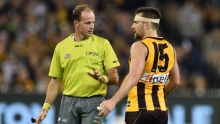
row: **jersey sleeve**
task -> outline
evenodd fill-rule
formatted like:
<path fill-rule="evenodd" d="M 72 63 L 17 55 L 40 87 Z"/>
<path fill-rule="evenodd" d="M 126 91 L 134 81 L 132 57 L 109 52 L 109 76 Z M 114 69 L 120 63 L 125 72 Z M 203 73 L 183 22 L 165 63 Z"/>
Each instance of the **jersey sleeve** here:
<path fill-rule="evenodd" d="M 52 77 L 62 77 L 62 70 L 60 60 L 59 50 L 57 46 L 55 47 L 57 48 L 55 48 L 51 63 L 49 72 L 49 76 Z"/>
<path fill-rule="evenodd" d="M 106 40 L 105 45 L 104 49 L 105 48 L 104 63 L 104 65 L 107 71 L 108 70 L 111 68 L 120 66 L 120 64 L 116 55 L 111 45 L 108 40 Z"/>

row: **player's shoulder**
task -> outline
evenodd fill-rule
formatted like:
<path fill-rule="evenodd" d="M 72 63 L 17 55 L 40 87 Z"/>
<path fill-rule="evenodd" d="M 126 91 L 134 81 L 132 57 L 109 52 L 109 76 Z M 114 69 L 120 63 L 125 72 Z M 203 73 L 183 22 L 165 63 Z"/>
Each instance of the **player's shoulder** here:
<path fill-rule="evenodd" d="M 146 45 L 141 41 L 143 40 L 138 40 L 134 42 L 131 47 L 134 48 L 138 48 L 136 49 L 141 48 L 144 46 L 145 48 Z"/>
<path fill-rule="evenodd" d="M 162 40 L 167 44 L 169 44 L 172 48 L 173 46 L 170 42 L 170 41 L 166 39 Z"/>

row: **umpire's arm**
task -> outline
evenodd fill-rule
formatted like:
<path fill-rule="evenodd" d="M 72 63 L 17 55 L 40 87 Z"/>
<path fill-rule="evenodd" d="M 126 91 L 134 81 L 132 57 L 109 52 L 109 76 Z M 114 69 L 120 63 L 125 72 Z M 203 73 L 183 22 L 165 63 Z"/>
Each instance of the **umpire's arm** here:
<path fill-rule="evenodd" d="M 108 71 L 108 75 L 107 76 L 109 81 L 108 81 L 107 85 L 117 85 L 119 81 L 119 78 L 117 68 L 110 68 Z"/>
<path fill-rule="evenodd" d="M 56 98 L 59 92 L 60 86 L 60 84 L 58 78 L 56 78 L 52 77 L 48 86 L 46 97 L 44 105 L 41 112 L 38 116 L 36 120 L 36 124 L 40 124 L 40 123 L 46 116 L 48 112 L 51 105 L 52 105 Z"/>
<path fill-rule="evenodd" d="M 60 88 L 60 83 L 58 78 L 52 77 L 48 86 L 47 92 L 46 96 L 45 103 L 50 103 L 52 105 L 56 98 L 59 92 Z"/>

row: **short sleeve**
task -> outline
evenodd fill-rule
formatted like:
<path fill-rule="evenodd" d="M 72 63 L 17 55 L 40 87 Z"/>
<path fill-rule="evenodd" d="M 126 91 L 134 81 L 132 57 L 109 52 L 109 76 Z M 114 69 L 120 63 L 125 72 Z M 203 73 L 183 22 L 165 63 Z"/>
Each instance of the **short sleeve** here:
<path fill-rule="evenodd" d="M 104 59 L 104 65 L 107 71 L 108 70 L 111 68 L 120 66 L 120 64 L 116 55 L 111 45 L 108 40 L 106 40 L 104 50 L 105 50 Z"/>
<path fill-rule="evenodd" d="M 55 47 L 57 48 L 55 48 L 51 63 L 49 72 L 49 76 L 54 77 L 62 77 L 62 70 L 60 60 L 59 50 L 57 46 Z"/>

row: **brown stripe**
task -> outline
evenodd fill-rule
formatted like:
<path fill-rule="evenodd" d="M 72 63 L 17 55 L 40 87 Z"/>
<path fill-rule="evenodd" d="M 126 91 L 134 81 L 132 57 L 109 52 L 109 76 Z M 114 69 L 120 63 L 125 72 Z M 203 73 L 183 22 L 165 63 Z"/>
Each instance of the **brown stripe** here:
<path fill-rule="evenodd" d="M 156 72 L 158 65 L 157 67 L 158 61 L 158 57 L 159 53 L 158 49 L 157 45 L 158 46 L 155 42 L 152 42 L 154 47 L 154 52 L 155 50 L 154 55 L 155 53 L 154 58 L 153 65 L 151 71 L 152 72 Z"/>
<path fill-rule="evenodd" d="M 163 40 L 163 37 L 147 37 L 145 38 L 150 38 L 158 40 Z"/>
<path fill-rule="evenodd" d="M 152 91 L 152 95 L 153 103 L 155 108 L 160 108 L 159 99 L 157 93 L 157 92 L 159 88 L 159 86 L 157 85 L 153 85 Z"/>
<path fill-rule="evenodd" d="M 139 109 L 140 108 L 146 108 L 145 95 L 145 84 L 138 82 L 137 87 L 138 102 Z"/>
<path fill-rule="evenodd" d="M 167 109 L 166 100 L 166 96 L 164 95 L 165 91 L 165 87 L 164 89 L 165 86 L 164 85 L 160 85 L 160 88 L 158 89 L 163 89 L 159 91 L 161 92 L 158 92 L 159 101 L 160 103 L 161 111 L 166 111 Z"/>
<path fill-rule="evenodd" d="M 145 47 L 146 45 L 147 50 L 148 48 L 148 53 L 146 57 L 145 58 L 145 62 L 148 58 L 149 54 L 149 49 L 147 45 L 143 42 L 141 42 Z"/>

